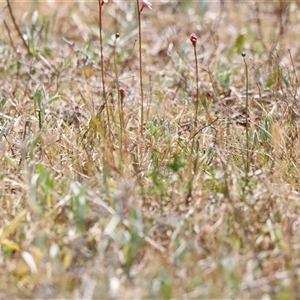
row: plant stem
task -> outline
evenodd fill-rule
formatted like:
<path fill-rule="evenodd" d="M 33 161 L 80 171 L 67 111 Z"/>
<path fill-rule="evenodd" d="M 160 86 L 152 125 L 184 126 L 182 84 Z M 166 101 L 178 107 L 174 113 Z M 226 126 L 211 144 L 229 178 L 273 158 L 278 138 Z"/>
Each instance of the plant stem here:
<path fill-rule="evenodd" d="M 31 53 L 29 45 L 27 44 L 19 27 L 16 22 L 12 9 L 11 4 L 9 0 L 7 0 L 7 6 L 9 10 L 10 15 L 16 30 L 17 30 L 18 34 L 22 41 L 24 46 L 29 54 Z"/>
<path fill-rule="evenodd" d="M 245 67 L 246 83 L 246 185 L 248 182 L 248 176 L 250 169 L 250 150 L 249 131 L 249 98 L 248 94 L 249 88 L 248 67 L 245 58 L 246 54 L 244 53 L 242 53 L 242 55 Z"/>
<path fill-rule="evenodd" d="M 194 51 L 196 75 L 196 89 L 195 106 L 194 124 L 194 131 L 197 130 L 197 126 L 198 122 L 197 121 L 198 117 L 199 101 L 199 96 L 200 92 L 199 85 L 198 66 L 197 54 L 196 49 L 196 45 L 194 45 Z"/>
<path fill-rule="evenodd" d="M 122 122 L 121 111 L 121 100 L 120 93 L 119 89 L 120 89 L 119 83 L 119 79 L 117 65 L 117 58 L 116 47 L 117 39 L 119 38 L 119 34 L 115 34 L 114 49 L 114 68 L 115 76 L 116 86 L 118 102 L 119 120 L 120 121 L 121 133 L 122 133 L 123 126 Z"/>
<path fill-rule="evenodd" d="M 109 110 L 107 98 L 105 86 L 105 81 L 104 64 L 103 47 L 102 28 L 102 8 L 103 4 L 102 0 L 98 0 L 99 8 L 99 25 L 98 23 L 99 28 L 99 32 L 100 50 L 100 58 L 101 70 L 102 88 L 103 96 L 105 104 L 106 111 L 107 117 L 108 128 L 108 132 L 110 133 L 110 128 L 111 130 L 110 121 Z M 110 141 L 110 134 L 109 135 L 108 133 L 109 139 Z"/>
<path fill-rule="evenodd" d="M 137 4 L 138 24 L 138 33 L 139 53 L 139 71 L 140 81 L 141 101 L 141 105 L 140 118 L 141 116 L 140 125 L 140 135 L 142 139 L 143 137 L 143 133 L 144 113 L 144 108 L 143 110 L 144 102 L 143 83 L 142 63 L 142 49 L 141 30 L 141 14 L 139 4 L 139 0 L 136 0 Z"/>
<path fill-rule="evenodd" d="M 124 127 L 123 116 L 123 105 L 124 93 L 123 91 L 121 95 L 120 89 L 118 72 L 117 65 L 117 56 L 116 49 L 117 39 L 119 38 L 119 34 L 117 33 L 115 34 L 114 51 L 114 69 L 116 81 L 116 86 L 118 102 L 119 121 L 120 123 L 120 141 L 119 139 L 120 147 L 119 145 L 120 151 L 120 156 L 122 162 L 123 146 L 123 131 Z"/>

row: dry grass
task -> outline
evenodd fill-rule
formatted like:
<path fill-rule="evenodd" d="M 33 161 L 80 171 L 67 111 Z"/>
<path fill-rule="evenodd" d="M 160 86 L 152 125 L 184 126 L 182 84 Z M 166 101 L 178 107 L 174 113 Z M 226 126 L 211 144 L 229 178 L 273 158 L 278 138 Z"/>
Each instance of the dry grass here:
<path fill-rule="evenodd" d="M 271 298 L 290 299 L 299 297 L 300 273 L 299 246 L 300 203 L 299 188 L 299 85 L 297 75 L 300 61 L 298 5 L 292 1 L 258 3 L 178 1 L 153 3 L 153 10 L 145 9 L 142 14 L 144 113 L 143 135 L 140 134 L 140 97 L 136 7 L 135 1 L 111 1 L 103 6 L 103 49 L 108 107 L 104 107 L 99 53 L 98 2 L 37 2 L 12 3 L 12 10 L 27 47 L 18 34 L 5 4 L 0 4 L 2 31 L 0 43 L 1 98 L 0 127 L 1 210 L 0 217 L 0 298 L 79 298 L 84 299 L 117 298 Z M 198 36 L 197 49 L 199 69 L 200 96 L 197 128 L 194 128 L 196 81 L 194 54 L 189 38 L 193 32 Z M 245 67 L 241 53 L 245 52 L 248 69 L 249 88 L 246 92 Z M 118 87 L 124 88 L 124 97 L 118 93 Z M 248 115 L 248 143 L 246 132 L 246 115 Z M 245 106 L 247 93 L 249 102 L 248 113 Z M 35 24 L 34 11 L 39 13 Z"/>

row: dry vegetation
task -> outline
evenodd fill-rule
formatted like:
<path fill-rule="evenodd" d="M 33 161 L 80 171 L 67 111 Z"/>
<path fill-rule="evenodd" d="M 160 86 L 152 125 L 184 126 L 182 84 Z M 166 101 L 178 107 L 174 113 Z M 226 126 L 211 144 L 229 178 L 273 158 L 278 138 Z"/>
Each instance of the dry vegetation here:
<path fill-rule="evenodd" d="M 1 85 L 0 98 L 0 196 L 0 298 L 74 298 L 78 299 L 123 298 L 265 298 L 295 299 L 299 297 L 300 248 L 299 141 L 299 88 L 300 46 L 299 41 L 300 21 L 299 8 L 296 1 L 243 2 L 223 1 L 154 1 L 152 10 L 146 8 L 141 12 L 142 34 L 142 63 L 144 106 L 144 125 L 140 125 L 141 101 L 138 32 L 136 1 L 110 1 L 102 6 L 103 72 L 101 72 L 98 2 L 12 2 L 11 6 L 18 32 L 6 3 L 1 3 L 0 74 Z M 197 119 L 195 124 L 196 71 L 193 46 L 189 39 L 192 32 L 198 36 L 196 47 L 200 94 Z M 103 74 L 106 91 L 103 94 Z"/>

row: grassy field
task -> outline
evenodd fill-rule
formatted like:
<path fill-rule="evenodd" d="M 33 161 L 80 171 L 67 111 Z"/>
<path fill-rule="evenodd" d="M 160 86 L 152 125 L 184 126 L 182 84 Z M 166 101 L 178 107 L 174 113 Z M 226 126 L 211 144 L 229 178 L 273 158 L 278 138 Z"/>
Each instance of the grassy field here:
<path fill-rule="evenodd" d="M 152 7 L 141 1 L 109 1 L 101 5 L 96 1 L 31 1 L 25 2 L 0 2 L 1 35 L 0 40 L 0 205 L 0 299 L 35 298 L 72 299 L 206 299 L 217 298 L 236 299 L 300 299 L 300 202 L 299 187 L 300 135 L 300 95 L 298 73 L 300 65 L 300 16 L 297 1 L 151 1 Z"/>

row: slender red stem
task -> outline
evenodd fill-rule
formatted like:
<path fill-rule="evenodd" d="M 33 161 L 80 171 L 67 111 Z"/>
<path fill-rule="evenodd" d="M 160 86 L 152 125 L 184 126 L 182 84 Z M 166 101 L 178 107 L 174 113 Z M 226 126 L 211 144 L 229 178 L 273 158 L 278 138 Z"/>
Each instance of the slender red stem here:
<path fill-rule="evenodd" d="M 194 130 L 197 130 L 197 121 L 198 117 L 199 101 L 199 97 L 200 93 L 199 84 L 198 67 L 198 62 L 197 58 L 196 45 L 194 45 L 194 55 L 195 59 L 196 77 L 196 89 L 195 106 L 194 124 Z"/>

